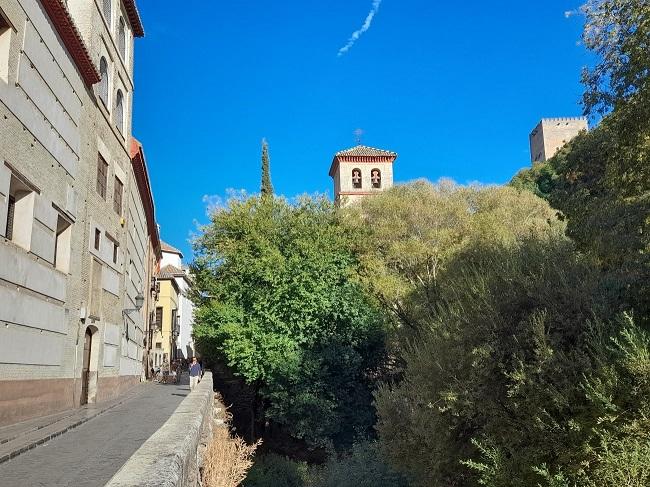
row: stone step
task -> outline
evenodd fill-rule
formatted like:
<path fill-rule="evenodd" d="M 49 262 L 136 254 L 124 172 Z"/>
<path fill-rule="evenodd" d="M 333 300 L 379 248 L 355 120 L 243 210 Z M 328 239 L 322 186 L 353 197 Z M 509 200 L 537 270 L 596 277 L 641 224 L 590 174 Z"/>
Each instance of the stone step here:
<path fill-rule="evenodd" d="M 46 416 L 33 419 L 0 428 L 0 445 L 8 442 L 22 435 L 44 428 L 64 419 L 70 415 L 70 411 L 67 410 L 62 412 Z"/>

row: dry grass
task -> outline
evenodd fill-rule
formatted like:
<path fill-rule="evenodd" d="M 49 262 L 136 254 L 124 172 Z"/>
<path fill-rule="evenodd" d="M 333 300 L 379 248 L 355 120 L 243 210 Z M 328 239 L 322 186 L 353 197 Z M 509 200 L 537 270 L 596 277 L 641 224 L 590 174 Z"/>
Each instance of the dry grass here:
<path fill-rule="evenodd" d="M 248 471 L 253 464 L 253 456 L 261 440 L 252 445 L 248 445 L 240 437 L 231 437 L 228 426 L 231 418 L 230 413 L 223 407 L 221 399 L 217 398 L 220 406 L 217 410 L 217 423 L 214 428 L 212 440 L 207 446 L 203 456 L 202 483 L 203 487 L 237 487 L 246 478 Z"/>

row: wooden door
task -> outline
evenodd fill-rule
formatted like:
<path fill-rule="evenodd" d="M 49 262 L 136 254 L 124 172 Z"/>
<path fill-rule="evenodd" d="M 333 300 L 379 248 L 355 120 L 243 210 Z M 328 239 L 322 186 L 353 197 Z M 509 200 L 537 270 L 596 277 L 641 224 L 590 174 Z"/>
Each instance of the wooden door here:
<path fill-rule="evenodd" d="M 88 327 L 85 332 L 84 346 L 83 355 L 82 378 L 82 382 L 81 405 L 88 404 L 88 396 L 90 373 L 89 375 L 90 365 L 91 348 L 92 338 L 92 333 Z"/>

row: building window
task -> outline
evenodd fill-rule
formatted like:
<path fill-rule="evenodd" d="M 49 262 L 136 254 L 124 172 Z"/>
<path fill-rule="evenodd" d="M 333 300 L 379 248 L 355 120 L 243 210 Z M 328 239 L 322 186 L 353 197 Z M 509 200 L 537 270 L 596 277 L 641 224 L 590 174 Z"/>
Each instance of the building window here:
<path fill-rule="evenodd" d="M 16 205 L 14 196 L 10 195 L 8 198 L 8 207 L 6 228 L 5 235 L 7 239 L 12 240 L 13 236 L 13 232 L 15 209 L 15 205 Z"/>
<path fill-rule="evenodd" d="M 158 332 L 162 332 L 163 312 L 163 308 L 161 307 L 156 307 L 155 316 L 155 324 L 157 328 Z"/>
<path fill-rule="evenodd" d="M 155 348 L 158 349 L 162 349 L 162 342 L 156 342 Z"/>
<path fill-rule="evenodd" d="M 122 208 L 123 188 L 123 184 L 119 178 L 115 177 L 114 189 L 113 202 L 114 209 L 117 214 L 120 215 L 122 214 Z"/>
<path fill-rule="evenodd" d="M 123 60 L 126 61 L 126 27 L 123 18 L 120 18 L 119 22 L 118 31 L 118 45 L 120 54 Z"/>
<path fill-rule="evenodd" d="M 0 9 L 0 79 L 8 84 L 9 59 L 11 38 L 12 28 L 8 21 L 5 17 L 3 12 Z"/>
<path fill-rule="evenodd" d="M 356 168 L 352 170 L 352 180 L 353 188 L 357 189 L 361 189 L 362 187 L 362 181 L 361 170 L 357 168 Z"/>
<path fill-rule="evenodd" d="M 102 8 L 103 14 L 109 26 L 109 31 L 110 29 L 112 17 L 112 0 L 103 0 L 103 3 Z"/>
<path fill-rule="evenodd" d="M 379 169 L 375 168 L 371 170 L 371 179 L 372 187 L 375 188 L 381 188 L 381 172 Z"/>
<path fill-rule="evenodd" d="M 108 164 L 101 155 L 98 156 L 97 171 L 97 176 L 96 189 L 100 196 L 104 199 L 106 199 L 107 182 L 108 170 Z"/>
<path fill-rule="evenodd" d="M 55 268 L 65 273 L 69 273 L 70 267 L 71 239 L 72 233 L 72 224 L 68 219 L 59 214 L 57 218 L 57 225 L 55 245 L 55 251 L 54 264 Z"/>
<path fill-rule="evenodd" d="M 99 229 L 95 228 L 94 237 L 94 249 L 98 251 L 100 250 L 101 235 L 101 231 Z"/>
<path fill-rule="evenodd" d="M 91 281 L 90 306 L 90 316 L 99 319 L 100 318 L 101 310 L 102 282 L 101 284 L 102 276 L 102 265 L 98 260 L 94 259 L 92 260 Z"/>
<path fill-rule="evenodd" d="M 101 78 L 98 87 L 99 96 L 105 107 L 108 108 L 109 79 L 108 78 L 108 64 L 105 58 L 103 56 L 100 60 L 100 74 Z"/>
<path fill-rule="evenodd" d="M 13 175 L 11 175 L 8 199 L 8 207 L 7 222 L 5 230 L 5 237 L 17 245 L 29 251 L 31 245 L 32 229 L 34 208 L 35 192 L 22 180 Z"/>
<path fill-rule="evenodd" d="M 122 91 L 118 90 L 116 95 L 115 114 L 115 123 L 120 133 L 124 133 L 124 97 Z"/>
<path fill-rule="evenodd" d="M 119 245 L 117 242 L 113 241 L 113 251 L 112 260 L 113 264 L 117 264 L 118 263 L 119 251 Z"/>

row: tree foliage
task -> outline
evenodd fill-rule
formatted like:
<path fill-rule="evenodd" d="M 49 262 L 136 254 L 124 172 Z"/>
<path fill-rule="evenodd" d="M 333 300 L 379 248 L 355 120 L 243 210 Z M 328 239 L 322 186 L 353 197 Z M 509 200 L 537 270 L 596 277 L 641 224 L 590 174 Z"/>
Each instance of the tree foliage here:
<path fill-rule="evenodd" d="M 234 372 L 256 388 L 264 404 L 264 417 L 280 425 L 295 438 L 305 440 L 313 446 L 341 445 L 350 444 L 357 435 L 368 434 L 374 421 L 374 410 L 371 404 L 371 388 L 382 362 L 384 345 L 384 322 L 375 302 L 367 296 L 354 278 L 358 264 L 354 251 L 357 235 L 344 229 L 332 204 L 322 198 L 303 198 L 294 205 L 281 198 L 254 197 L 246 199 L 231 199 L 226 207 L 216 211 L 195 244 L 197 255 L 193 269 L 197 307 L 194 335 L 201 350 L 207 355 L 224 361 Z"/>
<path fill-rule="evenodd" d="M 645 480 L 647 471 L 643 464 L 647 447 L 639 435 L 645 426 L 645 404 L 639 397 L 631 403 L 628 390 L 642 390 L 643 372 L 649 352 L 644 336 L 632 322 L 617 320 L 617 295 L 611 287 L 601 285 L 601 273 L 589 255 L 580 255 L 548 204 L 528 193 L 504 188 L 444 188 L 449 194 L 428 201 L 420 192 L 439 194 L 443 188 L 419 183 L 387 192 L 364 206 L 365 222 L 372 221 L 369 245 L 374 265 L 368 269 L 380 277 L 371 287 L 393 311 L 393 300 L 409 304 L 406 319 L 395 313 L 402 326 L 399 333 L 406 337 L 400 350 L 405 369 L 397 381 L 383 385 L 376 394 L 380 448 L 395 467 L 414 477 L 416 485 L 490 486 L 495 487 L 606 485 L 626 460 L 636 459 L 634 479 Z M 444 227 L 444 252 L 435 253 L 441 259 L 432 261 L 432 243 Z M 433 262 L 439 263 L 435 278 L 424 279 Z M 415 222 L 420 226 L 407 234 L 386 230 L 407 228 Z M 634 357 L 635 366 L 624 366 L 623 353 Z M 402 208 L 393 198 L 396 192 L 406 195 Z M 450 211 L 458 205 L 466 211 Z M 398 244 L 400 252 L 390 252 Z"/>
<path fill-rule="evenodd" d="M 405 477 L 394 470 L 383 458 L 377 444 L 373 442 L 356 443 L 350 451 L 338 456 L 333 457 L 321 468 L 316 467 L 312 469 L 310 478 L 309 487 L 408 487 L 408 483 Z"/>
<path fill-rule="evenodd" d="M 650 0 L 589 0 L 582 9 L 586 17 L 586 22 L 583 34 L 583 44 L 598 56 L 598 61 L 593 68 L 586 68 L 583 72 L 583 82 L 586 87 L 583 103 L 588 113 L 598 112 L 604 114 L 625 104 L 633 103 L 637 109 L 641 108 L 645 116 L 637 118 L 648 128 L 648 104 L 650 92 Z"/>
<path fill-rule="evenodd" d="M 261 169 L 261 195 L 265 197 L 273 196 L 274 192 L 271 180 L 270 171 L 270 159 L 268 145 L 266 139 L 263 139 L 262 144 Z"/>
<path fill-rule="evenodd" d="M 444 180 L 435 185 L 423 180 L 397 186 L 377 197 L 365 200 L 357 212 L 345 221 L 354 228 L 369 232 L 361 242 L 360 252 L 365 283 L 379 298 L 398 321 L 408 330 L 415 331 L 430 319 L 440 276 L 454 257 L 479 241 L 489 245 L 507 244 L 533 232 L 554 234 L 563 233 L 564 226 L 545 202 L 527 193 L 522 193 L 510 188 L 496 187 L 461 187 L 450 181 Z"/>
<path fill-rule="evenodd" d="M 620 113 L 616 112 L 609 116 L 593 131 L 578 137 L 567 148 L 550 161 L 558 176 L 555 187 L 549 197 L 552 205 L 562 211 L 567 218 L 569 235 L 575 240 L 581 250 L 592 256 L 603 273 L 603 284 L 616 288 L 620 298 L 618 306 L 620 310 L 633 309 L 640 323 L 646 322 L 650 310 L 650 195 L 650 134 L 637 133 L 638 138 L 633 141 L 619 137 L 621 118 Z"/>
<path fill-rule="evenodd" d="M 569 242 L 541 242 L 532 240 L 510 249 L 485 249 L 472 255 L 460 255 L 457 262 L 446 271 L 438 287 L 438 303 L 433 326 L 405 352 L 406 368 L 404 382 L 381 389 L 377 397 L 380 416 L 379 429 L 383 447 L 397 464 L 417 473 L 421 485 L 460 485 L 521 486 L 536 485 L 535 466 L 550 465 L 564 471 L 572 478 L 582 477 L 582 464 L 589 456 L 586 449 L 598 441 L 592 428 L 597 424 L 595 407 L 584 400 L 583 377 L 598 364 L 598 356 L 590 353 L 592 335 L 597 332 L 589 321 L 601 300 L 594 299 L 595 279 L 587 267 L 577 262 Z M 622 401 L 624 391 L 617 391 L 616 401 Z"/>
<path fill-rule="evenodd" d="M 586 89 L 583 101 L 586 112 L 606 114 L 599 125 L 588 133 L 580 134 L 549 161 L 520 172 L 511 182 L 511 186 L 529 190 L 545 198 L 566 217 L 569 235 L 575 240 L 579 249 L 592 257 L 603 274 L 602 285 L 614 288 L 619 297 L 617 309 L 633 311 L 638 324 L 648 325 L 650 312 L 650 188 L 650 3 L 646 0 L 591 0 L 583 7 L 586 23 L 583 36 L 585 45 L 599 57 L 593 68 L 584 70 L 583 79 Z"/>

